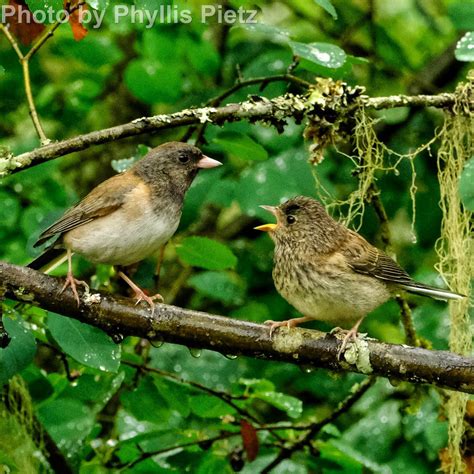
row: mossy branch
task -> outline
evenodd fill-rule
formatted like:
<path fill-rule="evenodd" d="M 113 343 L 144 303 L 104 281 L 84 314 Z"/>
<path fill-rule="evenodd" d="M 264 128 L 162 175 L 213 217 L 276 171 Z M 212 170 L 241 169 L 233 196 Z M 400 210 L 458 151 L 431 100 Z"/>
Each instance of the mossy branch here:
<path fill-rule="evenodd" d="M 0 176 L 14 173 L 49 160 L 98 145 L 129 137 L 150 133 L 155 133 L 162 130 L 198 124 L 211 123 L 217 125 L 221 125 L 226 122 L 232 122 L 246 120 L 253 123 L 259 121 L 276 127 L 280 131 L 290 117 L 299 122 L 306 116 L 324 115 L 324 109 L 319 98 L 316 104 L 303 95 L 287 94 L 270 100 L 263 97 L 256 97 L 241 103 L 229 104 L 219 107 L 206 107 L 183 110 L 179 112 L 138 118 L 128 123 L 78 136 L 44 146 L 34 150 L 15 156 L 0 159 Z M 407 106 L 419 106 L 443 108 L 451 108 L 455 102 L 455 94 L 443 93 L 438 95 L 398 96 L 371 98 L 364 96 L 359 97 L 357 104 L 352 103 L 345 108 L 341 106 L 344 113 L 350 114 L 354 111 L 354 107 L 360 105 L 366 108 L 379 109 Z"/>
<path fill-rule="evenodd" d="M 288 330 L 281 328 L 270 338 L 267 326 L 163 304 L 157 305 L 153 318 L 148 307 L 134 305 L 132 300 L 99 293 L 91 294 L 80 293 L 82 304 L 78 307 L 71 290 L 67 290 L 61 295 L 62 279 L 49 276 L 28 268 L 0 262 L 0 286 L 4 289 L 6 297 L 19 301 L 27 302 L 100 328 L 112 335 L 130 335 L 216 351 L 225 354 L 241 355 L 333 370 L 370 374 L 420 384 L 428 384 L 474 394 L 474 359 L 443 351 L 432 351 L 420 348 L 382 343 L 371 339 L 359 340 L 357 346 L 350 344 L 340 361 L 337 356 L 342 341 L 335 336 L 318 331 L 295 328 Z"/>

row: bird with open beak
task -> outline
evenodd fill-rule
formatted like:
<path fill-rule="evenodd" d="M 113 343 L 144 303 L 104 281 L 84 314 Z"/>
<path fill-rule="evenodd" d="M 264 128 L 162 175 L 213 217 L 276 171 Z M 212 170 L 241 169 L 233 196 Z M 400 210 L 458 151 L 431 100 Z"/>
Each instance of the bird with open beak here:
<path fill-rule="evenodd" d="M 309 197 L 299 196 L 285 202 L 278 207 L 260 206 L 276 217 L 276 223 L 257 226 L 257 230 L 268 232 L 275 244 L 273 278 L 277 291 L 304 316 L 280 322 L 268 321 L 271 336 L 277 327 L 285 325 L 289 328 L 313 319 L 343 326 L 353 326 L 344 338 L 338 355 L 343 352 L 349 340 L 356 338 L 359 326 L 366 315 L 402 290 L 421 295 L 439 299 L 462 299 L 462 295 L 416 282 L 391 258 L 387 254 L 368 243 L 362 236 L 337 222 L 329 216 L 321 203 Z"/>

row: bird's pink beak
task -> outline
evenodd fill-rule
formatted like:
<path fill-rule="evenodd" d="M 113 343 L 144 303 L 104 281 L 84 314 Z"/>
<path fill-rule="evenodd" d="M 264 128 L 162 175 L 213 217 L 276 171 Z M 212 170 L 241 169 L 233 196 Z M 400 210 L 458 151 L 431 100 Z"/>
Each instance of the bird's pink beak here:
<path fill-rule="evenodd" d="M 222 165 L 222 163 L 217 160 L 216 160 L 204 155 L 197 163 L 197 167 L 203 169 L 209 169 L 217 167 Z"/>
<path fill-rule="evenodd" d="M 279 224 L 268 223 L 270 224 L 266 224 L 259 226 L 258 226 L 253 229 L 266 232 L 270 232 L 274 230 L 277 226 Z M 272 206 L 264 205 L 259 206 L 272 214 L 276 217 L 278 222 L 278 211 L 276 207 Z"/>

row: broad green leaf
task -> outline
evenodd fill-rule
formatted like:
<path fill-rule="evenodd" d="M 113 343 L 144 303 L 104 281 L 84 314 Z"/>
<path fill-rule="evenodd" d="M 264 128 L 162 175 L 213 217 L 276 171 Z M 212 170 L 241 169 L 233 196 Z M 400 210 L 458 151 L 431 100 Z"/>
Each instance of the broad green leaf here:
<path fill-rule="evenodd" d="M 0 65 L 0 76 L 5 74 L 5 69 L 4 67 Z"/>
<path fill-rule="evenodd" d="M 139 386 L 135 389 L 130 391 L 124 392 L 121 398 L 124 408 L 138 420 L 143 421 L 160 424 L 167 423 L 169 427 L 171 413 L 166 401 L 161 395 L 154 383 L 152 377 L 146 375 L 140 382 Z"/>
<path fill-rule="evenodd" d="M 109 0 L 88 0 L 87 3 L 90 6 L 94 9 L 99 10 L 104 10 L 108 7 L 109 3 Z"/>
<path fill-rule="evenodd" d="M 264 147 L 255 141 L 250 136 L 235 132 L 221 132 L 217 137 L 213 139 L 213 142 L 218 144 L 222 148 L 229 154 L 245 160 L 256 161 L 263 161 L 268 158 L 268 154 Z"/>
<path fill-rule="evenodd" d="M 302 415 L 303 406 L 302 401 L 292 396 L 287 395 L 279 392 L 270 391 L 266 392 L 259 392 L 253 395 L 254 398 L 258 398 L 283 411 L 286 412 L 289 417 L 293 418 L 297 418 Z"/>
<path fill-rule="evenodd" d="M 220 272 L 208 271 L 194 275 L 188 280 L 188 284 L 201 294 L 209 298 L 220 301 L 226 304 L 242 304 L 244 300 L 245 290 L 244 285 L 237 276 L 226 272 Z"/>
<path fill-rule="evenodd" d="M 459 0 L 450 4 L 447 7 L 448 16 L 449 16 L 453 24 L 458 31 L 469 31 L 474 29 L 474 17 L 473 13 L 474 3 L 472 0 Z"/>
<path fill-rule="evenodd" d="M 461 61 L 470 62 L 474 61 L 474 32 L 472 31 L 465 34 L 458 42 L 456 46 L 455 52 L 455 56 L 457 60 Z"/>
<path fill-rule="evenodd" d="M 290 33 L 284 30 L 274 26 L 261 23 L 245 23 L 234 26 L 237 28 L 243 28 L 248 31 L 258 33 L 266 36 L 276 42 L 283 43 L 287 43 L 290 38 Z"/>
<path fill-rule="evenodd" d="M 8 346 L 2 350 L 0 347 L 0 386 L 6 383 L 14 375 L 28 366 L 35 356 L 36 350 L 36 344 L 33 336 L 23 325 L 19 320 L 14 320 L 8 317 L 3 317 L 3 324 L 11 340 Z"/>
<path fill-rule="evenodd" d="M 154 383 L 161 395 L 167 402 L 170 408 L 180 413 L 185 418 L 189 415 L 190 411 L 189 403 L 189 399 L 192 393 L 188 386 L 162 378 L 154 377 Z"/>
<path fill-rule="evenodd" d="M 161 62 L 148 60 L 134 60 L 129 63 L 125 72 L 125 82 L 129 90 L 139 99 L 148 104 L 161 103 L 172 103 L 180 97 L 181 93 L 181 73 L 177 68 L 166 65 Z"/>
<path fill-rule="evenodd" d="M 327 12 L 336 20 L 338 17 L 337 13 L 334 7 L 330 1 L 331 0 L 314 0 L 314 2 L 320 6 Z"/>
<path fill-rule="evenodd" d="M 459 189 L 460 197 L 466 209 L 470 211 L 474 211 L 474 157 L 471 158 L 465 165 L 460 178 L 459 185 Z"/>
<path fill-rule="evenodd" d="M 28 7 L 33 14 L 37 13 L 36 17 L 43 24 L 43 16 L 41 12 L 47 13 L 46 14 L 44 23 L 54 23 L 56 18 L 55 14 L 61 10 L 63 10 L 63 0 L 50 0 L 46 1 L 42 0 L 26 0 Z"/>
<path fill-rule="evenodd" d="M 114 343 L 110 337 L 100 329 L 54 313 L 49 313 L 47 322 L 48 328 L 58 345 L 69 355 L 84 365 L 105 371 L 116 372 L 120 366 L 121 346 Z"/>
<path fill-rule="evenodd" d="M 270 381 L 265 379 L 253 379 L 241 378 L 238 382 L 246 387 L 251 390 L 254 394 L 259 393 L 269 392 L 273 392 L 275 388 L 274 384 Z"/>
<path fill-rule="evenodd" d="M 237 258 L 233 253 L 226 245 L 214 240 L 207 238 L 194 236 L 185 238 L 177 247 L 176 251 L 181 260 L 189 265 L 199 267 L 210 270 L 221 270 L 235 267 L 237 263 Z"/>
<path fill-rule="evenodd" d="M 307 44 L 293 41 L 289 43 L 292 49 L 294 54 L 315 63 L 326 67 L 336 69 L 341 67 L 344 63 L 346 59 L 346 54 L 342 49 L 335 45 L 327 43 L 311 43 Z"/>
<path fill-rule="evenodd" d="M 70 398 L 57 398 L 40 405 L 38 409 L 38 417 L 42 423 L 54 440 L 69 457 L 78 453 L 82 446 L 82 442 L 92 430 L 95 422 L 94 415 L 87 405 L 79 400 Z"/>
<path fill-rule="evenodd" d="M 235 413 L 235 409 L 230 406 L 220 399 L 216 397 L 205 395 L 197 395 L 190 398 L 190 407 L 192 412 L 198 416 L 202 418 L 218 418 L 225 415 Z"/>

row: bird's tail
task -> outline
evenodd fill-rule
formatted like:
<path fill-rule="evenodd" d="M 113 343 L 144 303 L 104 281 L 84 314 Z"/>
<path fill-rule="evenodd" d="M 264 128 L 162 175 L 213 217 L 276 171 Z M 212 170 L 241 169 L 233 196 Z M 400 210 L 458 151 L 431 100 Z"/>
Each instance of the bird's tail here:
<path fill-rule="evenodd" d="M 408 292 L 419 295 L 426 296 L 436 299 L 445 300 L 459 300 L 465 298 L 466 296 L 443 289 L 433 287 L 416 282 L 414 282 L 411 284 L 403 285 L 402 288 Z"/>
<path fill-rule="evenodd" d="M 41 271 L 47 273 L 52 271 L 60 265 L 67 260 L 67 252 L 63 249 L 53 247 L 46 250 L 32 261 L 28 266 L 30 268 Z"/>

